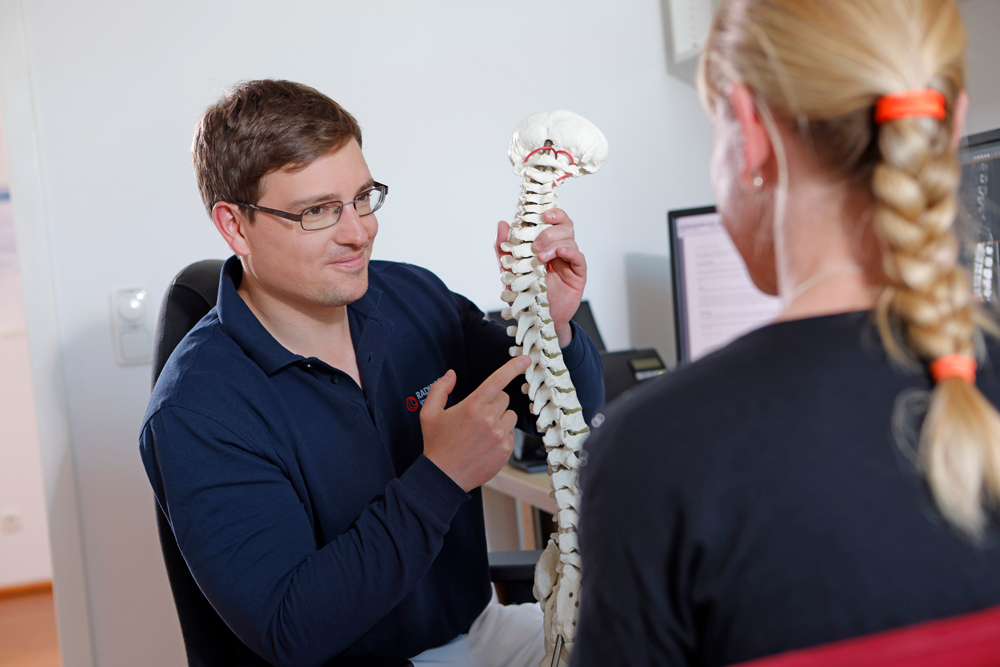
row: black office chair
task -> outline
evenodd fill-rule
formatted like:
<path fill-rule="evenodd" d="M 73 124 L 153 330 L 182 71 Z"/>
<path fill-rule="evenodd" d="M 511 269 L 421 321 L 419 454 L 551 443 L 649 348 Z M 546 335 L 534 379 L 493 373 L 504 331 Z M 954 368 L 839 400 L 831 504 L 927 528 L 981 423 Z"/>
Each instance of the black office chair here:
<path fill-rule="evenodd" d="M 158 531 L 167 572 L 181 627 L 189 667 L 256 667 L 269 665 L 238 639 L 212 607 L 193 578 L 180 552 L 168 521 L 160 506 L 156 503 Z M 152 379 L 154 385 L 173 350 L 186 334 L 216 304 L 222 260 L 202 260 L 188 266 L 178 273 L 169 287 L 161 305 L 155 338 Z M 532 602 L 531 587 L 534 565 L 542 551 L 517 551 L 490 553 L 491 579 L 496 582 L 505 602 Z M 403 667 L 411 665 L 409 660 L 395 658 L 340 658 L 334 661 L 338 667 Z"/>

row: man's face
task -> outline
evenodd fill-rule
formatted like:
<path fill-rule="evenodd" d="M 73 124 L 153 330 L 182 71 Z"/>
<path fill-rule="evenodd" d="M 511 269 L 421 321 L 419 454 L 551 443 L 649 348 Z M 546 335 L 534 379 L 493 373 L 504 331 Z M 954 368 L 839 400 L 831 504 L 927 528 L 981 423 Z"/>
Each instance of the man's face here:
<path fill-rule="evenodd" d="M 255 222 L 244 226 L 249 253 L 243 260 L 250 284 L 240 286 L 249 288 L 253 300 L 266 299 L 307 311 L 317 306 L 345 306 L 363 297 L 368 287 L 368 265 L 378 224 L 375 214 L 359 217 L 353 205 L 347 205 L 336 225 L 317 231 L 304 231 L 298 223 L 261 212 L 256 213 Z M 333 201 L 351 202 L 362 192 L 372 187 L 373 180 L 358 143 L 352 139 L 343 148 L 319 158 L 302 170 L 281 169 L 262 178 L 259 205 L 292 213 L 299 213 L 313 205 Z"/>

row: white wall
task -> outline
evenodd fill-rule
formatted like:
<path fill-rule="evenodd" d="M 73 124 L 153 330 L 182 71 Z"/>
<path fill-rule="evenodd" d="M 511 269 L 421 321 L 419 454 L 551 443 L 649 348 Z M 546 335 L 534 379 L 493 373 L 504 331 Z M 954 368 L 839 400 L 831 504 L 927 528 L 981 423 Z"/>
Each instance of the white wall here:
<path fill-rule="evenodd" d="M 34 408 L 27 335 L 16 252 L 12 208 L 7 196 L 9 180 L 6 164 L 2 128 L 0 124 L 0 589 L 47 581 L 52 579 L 52 569 L 36 416 Z"/>
<path fill-rule="evenodd" d="M 969 35 L 969 61 L 968 86 L 970 97 L 970 110 L 967 122 L 967 133 L 976 133 L 1000 128 L 1000 79 L 997 74 L 1000 67 L 1000 41 L 997 36 L 1000 25 L 1000 0 L 966 0 L 960 5 Z"/>
<path fill-rule="evenodd" d="M 308 82 L 341 102 L 359 118 L 365 132 L 365 154 L 376 178 L 392 185 L 390 201 L 379 215 L 381 230 L 376 257 L 421 262 L 486 309 L 501 306 L 491 247 L 496 220 L 512 215 L 520 187 L 505 154 L 513 126 L 528 113 L 551 108 L 569 108 L 591 119 L 608 135 L 612 155 L 601 173 L 562 186 L 559 199 L 574 217 L 590 264 L 589 297 L 610 348 L 657 344 L 668 358 L 673 355 L 666 287 L 665 211 L 710 202 L 707 178 L 708 127 L 690 85 L 667 77 L 663 22 L 658 0 L 632 2 L 511 0 L 488 4 L 453 1 L 286 2 L 152 3 L 0 0 L 0 97 L 8 130 L 11 177 L 25 286 L 33 299 L 29 317 L 50 506 L 59 516 L 53 526 L 54 565 L 65 665 L 180 665 L 180 640 L 156 541 L 152 500 L 137 454 L 137 435 L 148 394 L 148 366 L 118 368 L 113 362 L 107 301 L 111 290 L 146 286 L 158 299 L 172 275 L 190 260 L 227 254 L 199 203 L 187 152 L 196 116 L 228 85 L 243 78 L 280 77 Z"/>
<path fill-rule="evenodd" d="M 0 118 L 0 190 L 5 190 L 9 185 L 9 174 L 6 162 L 6 149 L 3 136 L 2 125 L 2 118 Z"/>

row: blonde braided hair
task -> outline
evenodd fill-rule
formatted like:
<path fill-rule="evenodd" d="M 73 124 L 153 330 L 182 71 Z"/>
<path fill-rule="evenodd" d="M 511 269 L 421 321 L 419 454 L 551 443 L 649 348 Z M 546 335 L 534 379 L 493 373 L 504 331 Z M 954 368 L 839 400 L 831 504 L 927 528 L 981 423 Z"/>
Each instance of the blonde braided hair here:
<path fill-rule="evenodd" d="M 720 91 L 733 82 L 745 84 L 753 93 L 762 117 L 772 115 L 797 128 L 822 169 L 872 199 L 872 225 L 879 243 L 886 281 L 877 299 L 876 321 L 889 356 L 902 364 L 926 364 L 950 354 L 976 356 L 983 329 L 995 332 L 995 325 L 973 300 L 968 276 L 958 262 L 958 243 L 954 231 L 960 170 L 951 146 L 956 101 L 965 84 L 965 32 L 957 6 L 948 0 L 727 0 L 718 12 L 699 67 L 699 87 L 706 109 L 713 110 Z M 977 540 L 986 525 L 984 506 L 1000 500 L 1000 415 L 972 383 L 951 377 L 938 382 L 930 394 L 919 438 L 919 461 L 932 494 L 945 518 L 962 533 Z M 935 89 L 944 96 L 945 118 L 902 118 L 875 125 L 872 109 L 883 96 L 920 88 Z"/>

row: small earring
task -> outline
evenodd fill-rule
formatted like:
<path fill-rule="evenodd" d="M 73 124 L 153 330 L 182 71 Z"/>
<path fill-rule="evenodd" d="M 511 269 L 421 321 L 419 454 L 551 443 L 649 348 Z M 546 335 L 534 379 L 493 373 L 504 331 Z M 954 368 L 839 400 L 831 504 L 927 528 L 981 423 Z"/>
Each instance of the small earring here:
<path fill-rule="evenodd" d="M 764 183 L 763 177 L 759 174 L 761 173 L 755 171 L 752 179 L 752 183 L 753 187 L 758 189 L 762 187 Z"/>

